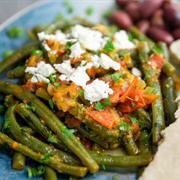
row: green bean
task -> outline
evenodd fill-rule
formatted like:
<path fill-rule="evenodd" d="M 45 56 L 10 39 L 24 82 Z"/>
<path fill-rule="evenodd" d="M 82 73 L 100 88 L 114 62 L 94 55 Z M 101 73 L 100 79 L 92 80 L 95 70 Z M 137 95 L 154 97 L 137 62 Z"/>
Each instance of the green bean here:
<path fill-rule="evenodd" d="M 4 133 L 0 132 L 0 144 L 7 143 L 8 146 L 17 151 L 22 153 L 26 156 L 29 157 L 34 160 L 43 164 L 45 164 L 51 167 L 59 172 L 65 172 L 65 173 L 80 177 L 81 177 L 85 176 L 87 172 L 87 168 L 85 167 L 73 166 L 62 163 L 60 159 L 55 155 L 49 157 L 48 161 L 42 161 L 42 159 L 43 155 L 39 155 L 41 154 L 35 152 L 28 147 L 17 142 L 10 138 L 6 135 Z"/>
<path fill-rule="evenodd" d="M 91 151 L 91 156 L 95 159 L 98 164 L 103 164 L 108 167 L 133 167 L 137 166 L 148 165 L 152 159 L 153 157 L 153 155 L 135 155 L 119 156 L 115 156 L 107 155 L 99 153 L 96 153 Z"/>
<path fill-rule="evenodd" d="M 52 146 L 50 146 L 39 140 L 35 138 L 29 134 L 22 130 L 16 121 L 14 113 L 16 105 L 14 105 L 9 107 L 5 115 L 5 119 L 10 119 L 9 130 L 10 132 L 13 136 L 17 140 L 21 143 L 28 146 L 29 147 L 33 150 L 42 154 L 51 153 L 56 154 L 60 159 L 61 157 L 61 161 L 68 164 L 75 165 L 80 164 L 78 160 L 78 159 L 75 158 L 66 153 L 56 149 Z"/>
<path fill-rule="evenodd" d="M 154 42 L 141 32 L 134 26 L 132 26 L 127 30 L 134 36 L 132 37 L 136 38 L 140 41 L 146 41 L 149 45 L 149 47 L 153 47 L 154 46 Z"/>
<path fill-rule="evenodd" d="M 162 74 L 161 77 L 162 87 L 163 101 L 164 107 L 164 111 L 166 119 L 166 125 L 168 125 L 174 122 L 175 120 L 175 115 L 174 115 L 176 111 L 178 106 L 177 102 L 175 102 L 176 94 L 174 85 L 172 77 L 169 77 L 164 74 Z"/>
<path fill-rule="evenodd" d="M 39 87 L 41 88 L 38 88 L 35 94 L 36 96 L 48 101 L 50 98 L 51 100 L 51 96 L 50 96 L 45 88 Z"/>
<path fill-rule="evenodd" d="M 25 155 L 24 155 L 21 153 L 16 151 L 13 153 L 12 164 L 12 168 L 16 170 L 23 170 L 25 166 L 25 162 L 26 158 Z"/>
<path fill-rule="evenodd" d="M 148 129 L 152 128 L 151 127 L 151 122 L 152 124 L 151 120 L 152 122 L 150 114 L 142 108 L 140 108 L 136 110 L 135 113 L 136 114 L 137 114 L 138 119 L 142 120 L 145 124 Z"/>
<path fill-rule="evenodd" d="M 44 176 L 45 180 L 57 180 L 58 179 L 57 176 L 56 171 L 55 173 L 54 169 L 50 168 L 51 167 L 46 166 Z"/>
<path fill-rule="evenodd" d="M 161 138 L 161 129 L 162 131 L 165 127 L 164 111 L 163 106 L 161 88 L 160 83 L 158 79 L 159 79 L 160 74 L 159 70 L 157 70 L 152 67 L 148 64 L 148 54 L 149 50 L 148 43 L 143 41 L 138 44 L 138 50 L 141 58 L 140 58 L 143 70 L 145 77 L 148 76 L 148 78 L 146 79 L 148 86 L 152 87 L 154 88 L 156 93 L 158 96 L 158 98 L 152 102 L 152 114 L 153 120 L 152 124 L 153 132 L 153 143 L 158 143 Z"/>
<path fill-rule="evenodd" d="M 37 131 L 40 135 L 46 139 L 48 139 L 51 137 L 49 136 L 54 137 L 55 137 L 55 135 L 51 133 L 53 132 L 45 125 L 45 124 L 40 121 L 40 120 L 31 110 L 24 108 L 23 103 L 17 105 L 15 110 L 28 124 L 30 126 Z M 56 139 L 56 141 L 55 146 L 64 151 L 69 152 L 68 148 L 61 142 L 58 140 L 60 139 Z M 52 144 L 54 144 L 53 141 Z"/>
<path fill-rule="evenodd" d="M 127 135 L 123 138 L 124 145 L 126 150 L 129 155 L 135 155 L 139 154 L 139 149 L 136 144 L 133 138 L 134 137 L 131 137 Z"/>
<path fill-rule="evenodd" d="M 166 120 L 166 125 L 168 125 L 174 122 L 175 120 L 175 115 L 174 117 L 175 112 L 177 109 L 177 103 L 175 101 L 177 94 L 176 94 L 174 85 L 173 78 L 166 73 L 162 73 L 161 77 L 162 87 L 162 91 L 163 99 L 164 109 Z M 167 45 L 163 42 L 158 42 L 157 45 L 163 52 L 163 56 L 167 63 L 168 61 L 169 63 L 169 53 Z"/>
<path fill-rule="evenodd" d="M 28 44 L 20 48 L 13 53 L 9 56 L 1 61 L 0 62 L 0 72 L 1 74 L 4 70 L 13 65 L 19 61 L 23 58 L 27 56 L 27 55 L 31 53 L 32 50 L 38 48 L 39 46 L 39 42 L 35 42 Z"/>
<path fill-rule="evenodd" d="M 116 139 L 120 137 L 120 133 L 118 129 L 114 129 L 110 130 L 102 126 L 98 123 L 91 119 L 90 117 L 86 116 L 85 111 L 86 111 L 85 107 L 81 104 L 80 103 L 76 103 L 76 106 L 70 109 L 69 112 L 71 114 L 75 117 L 80 120 L 88 126 L 86 127 L 93 129 L 93 131 L 97 133 L 97 134 L 103 138 L 112 138 L 108 140 L 110 141 L 108 142 L 113 142 L 114 140 L 114 144 Z"/>
<path fill-rule="evenodd" d="M 24 76 L 25 72 L 25 66 L 17 66 L 17 67 L 13 69 L 8 71 L 7 73 L 7 77 L 9 78 L 13 78 L 11 79 L 15 78 L 19 78 Z"/>
<path fill-rule="evenodd" d="M 140 134 L 140 136 L 138 140 L 139 144 L 140 155 L 150 155 L 152 153 L 151 150 L 150 139 L 151 133 L 147 133 L 149 132 L 145 129 L 143 129 Z M 137 177 L 140 177 L 144 170 L 146 166 L 140 166 L 138 169 L 137 175 L 139 176 Z"/>
<path fill-rule="evenodd" d="M 140 154 L 143 155 L 151 154 L 152 153 L 151 150 L 150 139 L 151 133 L 150 133 L 145 129 L 141 131 L 140 136 L 138 142 L 139 140 L 139 146 Z"/>
<path fill-rule="evenodd" d="M 78 132 L 82 134 L 89 139 L 105 148 L 108 148 L 108 144 L 101 138 L 95 135 L 93 135 L 93 132 L 89 132 L 85 127 L 81 126 L 77 128 L 75 128 Z"/>
<path fill-rule="evenodd" d="M 163 56 L 166 61 L 162 69 L 163 72 L 168 76 L 172 76 L 176 70 L 176 68 L 171 64 L 169 59 L 170 59 L 169 55 L 169 51 L 167 46 L 166 43 L 162 42 L 159 42 L 156 44 L 158 48 L 160 48 L 163 52 Z"/>
<path fill-rule="evenodd" d="M 0 92 L 2 92 L 8 94 L 13 94 L 18 98 L 22 100 L 26 99 L 30 106 L 34 106 L 35 107 L 35 111 L 39 117 L 41 117 L 52 131 L 57 134 L 58 138 L 75 154 L 81 159 L 82 163 L 86 165 L 89 168 L 90 172 L 94 173 L 98 171 L 99 167 L 97 164 L 88 153 L 81 143 L 80 144 L 77 138 L 72 134 L 71 133 L 70 137 L 65 136 L 61 129 L 61 128 L 65 126 L 55 114 L 43 103 L 33 94 L 29 92 L 24 90 L 20 87 L 17 85 L 7 82 L 0 81 Z"/>

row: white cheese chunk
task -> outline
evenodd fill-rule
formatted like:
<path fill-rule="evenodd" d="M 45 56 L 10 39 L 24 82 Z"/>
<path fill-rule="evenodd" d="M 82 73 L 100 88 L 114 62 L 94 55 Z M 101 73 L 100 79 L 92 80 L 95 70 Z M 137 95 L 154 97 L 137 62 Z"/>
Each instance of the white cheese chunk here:
<path fill-rule="evenodd" d="M 25 70 L 25 72 L 31 74 L 36 74 L 34 73 L 39 74 L 40 74 L 44 76 L 45 77 L 49 77 L 51 73 L 52 74 L 56 72 L 54 68 L 49 64 L 44 62 L 45 61 L 42 61 L 38 63 L 37 66 L 38 67 L 27 67 Z"/>
<path fill-rule="evenodd" d="M 32 78 L 31 77 L 31 82 L 35 83 L 39 82 L 43 82 L 48 83 L 50 82 L 49 79 L 45 78 L 43 75 L 39 74 L 34 74 Z"/>
<path fill-rule="evenodd" d="M 129 42 L 128 36 L 126 32 L 127 31 L 121 30 L 120 31 L 115 33 L 114 36 L 114 41 L 113 43 L 116 49 L 128 49 L 135 48 L 135 46 L 130 40 Z"/>
<path fill-rule="evenodd" d="M 133 67 L 131 71 L 133 75 L 140 77 L 142 76 L 142 74 L 140 70 L 138 68 L 134 67 Z"/>
<path fill-rule="evenodd" d="M 101 80 L 95 79 L 97 80 L 95 80 L 91 83 L 86 86 L 84 90 L 84 95 L 85 99 L 90 101 L 92 103 L 98 101 L 99 101 L 104 98 L 108 98 L 109 93 L 110 94 L 113 94 L 113 90 L 111 88 L 110 89 L 108 84 Z"/>
<path fill-rule="evenodd" d="M 111 59 L 110 57 L 103 53 L 102 54 L 101 52 L 100 57 L 98 61 L 99 64 L 105 69 L 110 69 L 111 68 L 115 70 L 120 70 L 120 64 L 117 62 Z"/>
<path fill-rule="evenodd" d="M 90 79 L 90 78 L 86 72 L 86 67 L 80 66 L 73 72 L 73 73 L 70 78 L 70 80 L 74 82 L 75 84 L 83 87 L 83 89 L 86 85 L 87 81 L 91 80 Z"/>
<path fill-rule="evenodd" d="M 108 39 L 104 39 L 102 33 L 98 31 L 90 29 L 91 28 L 80 26 L 82 25 L 76 24 L 78 25 L 75 25 L 72 29 L 71 35 L 75 38 L 79 40 L 80 43 L 84 45 L 85 48 L 89 50 L 96 51 L 102 49 L 103 46 L 107 40 Z"/>
<path fill-rule="evenodd" d="M 81 47 L 79 42 L 77 42 L 70 47 L 71 53 L 69 56 L 71 58 L 75 58 L 81 56 L 81 54 L 85 53 L 85 52 Z"/>
<path fill-rule="evenodd" d="M 70 77 L 72 73 L 73 73 L 75 69 L 73 68 L 72 67 L 70 63 L 70 60 L 64 60 L 66 61 L 62 61 L 64 62 L 60 64 L 54 64 L 55 69 L 59 72 L 64 74 Z"/>

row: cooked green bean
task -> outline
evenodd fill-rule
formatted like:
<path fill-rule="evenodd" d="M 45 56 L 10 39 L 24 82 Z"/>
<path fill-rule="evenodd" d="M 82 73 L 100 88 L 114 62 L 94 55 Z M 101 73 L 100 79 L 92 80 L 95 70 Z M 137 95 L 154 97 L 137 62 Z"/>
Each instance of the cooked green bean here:
<path fill-rule="evenodd" d="M 66 126 L 60 121 L 60 120 L 53 112 L 49 110 L 47 106 L 43 103 L 33 94 L 24 90 L 20 87 L 17 85 L 7 82 L 0 81 L 0 91 L 7 94 L 13 94 L 18 98 L 22 100 L 26 99 L 30 106 L 34 106 L 35 107 L 35 111 L 39 117 L 40 116 L 43 119 L 49 128 L 55 133 L 56 133 L 59 139 L 73 152 L 80 158 L 83 163 L 84 164 L 89 168 L 90 172 L 94 173 L 98 171 L 99 167 L 95 161 L 92 158 L 82 144 L 80 144 L 78 140 L 72 133 L 70 137 L 65 136 L 61 129 L 61 128 Z"/>
<path fill-rule="evenodd" d="M 162 99 L 161 88 L 160 83 L 158 79 L 160 74 L 159 70 L 153 69 L 148 63 L 148 55 L 150 48 L 149 50 L 148 43 L 143 41 L 138 44 L 138 50 L 141 58 L 140 58 L 142 65 L 143 70 L 145 77 L 149 76 L 146 79 L 148 85 L 156 90 L 156 95 L 157 93 L 158 97 L 157 99 L 153 101 L 152 106 L 152 114 L 153 120 L 152 124 L 153 132 L 153 141 L 154 143 L 158 143 L 161 138 L 161 129 L 162 131 L 165 127 L 164 112 Z"/>
<path fill-rule="evenodd" d="M 57 180 L 58 179 L 57 176 L 56 172 L 51 168 L 47 166 L 46 165 L 44 176 L 45 180 Z"/>
<path fill-rule="evenodd" d="M 175 101 L 177 94 L 175 91 L 175 89 L 173 79 L 170 75 L 169 77 L 170 74 L 167 74 L 166 72 L 161 74 L 162 92 L 163 97 L 164 111 L 166 119 L 166 125 L 168 125 L 174 122 L 175 120 L 175 115 L 174 117 L 175 112 L 177 109 L 177 103 Z M 169 63 L 169 51 L 167 45 L 163 42 L 158 42 L 157 45 L 163 52 L 163 56 L 167 63 L 168 61 Z M 169 70 L 168 71 L 169 73 Z"/>
<path fill-rule="evenodd" d="M 135 155 L 139 154 L 139 149 L 136 144 L 132 136 L 131 138 L 129 135 L 126 135 L 123 139 L 124 145 L 126 150 L 129 155 Z"/>
<path fill-rule="evenodd" d="M 16 170 L 23 170 L 25 166 L 25 162 L 26 158 L 25 155 L 24 155 L 21 153 L 16 151 L 13 153 L 12 164 L 12 168 Z"/>
<path fill-rule="evenodd" d="M 35 152 L 26 146 L 22 145 L 22 144 L 17 142 L 10 138 L 6 135 L 4 133 L 0 132 L 0 144 L 2 144 L 7 143 L 9 147 L 10 147 L 15 150 L 24 154 L 24 155 L 29 157 L 34 160 L 43 164 L 45 164 L 51 167 L 57 171 L 58 172 L 65 172 L 65 173 L 80 177 L 81 177 L 85 176 L 88 170 L 86 167 L 74 166 L 68 165 L 61 162 L 61 158 L 60 160 L 56 155 L 49 157 L 48 161 L 42 161 L 42 160 L 44 156 L 40 154 Z"/>
<path fill-rule="evenodd" d="M 16 105 L 15 111 L 30 125 L 28 126 L 30 126 L 37 131 L 40 135 L 46 139 L 50 139 L 48 138 L 53 137 L 56 135 L 51 133 L 53 132 L 45 125 L 45 124 L 41 122 L 39 118 L 29 109 L 24 108 L 23 103 Z M 56 139 L 57 144 L 56 142 L 55 144 L 58 148 L 63 150 L 64 151 L 69 152 L 69 151 L 65 145 L 61 142 L 60 143 L 59 139 Z M 53 141 L 52 144 L 54 144 Z"/>
<path fill-rule="evenodd" d="M 52 146 L 50 146 L 41 141 L 22 130 L 16 121 L 14 112 L 16 107 L 16 105 L 14 105 L 9 107 L 5 115 L 5 119 L 10 119 L 9 130 L 10 132 L 16 140 L 29 147 L 36 152 L 40 152 L 42 154 L 51 153 L 55 154 L 60 158 L 62 162 L 73 165 L 82 164 L 80 163 L 79 163 L 78 159 L 75 158 L 57 149 L 56 149 Z"/>
<path fill-rule="evenodd" d="M 139 30 L 134 26 L 131 26 L 128 30 L 133 36 L 134 37 L 138 39 L 140 41 L 144 41 L 148 42 L 149 46 L 152 47 L 154 46 L 154 42 L 145 35 Z"/>
<path fill-rule="evenodd" d="M 24 76 L 25 72 L 25 66 L 17 66 L 17 67 L 13 69 L 8 71 L 7 73 L 7 77 L 10 78 L 19 78 Z"/>
<path fill-rule="evenodd" d="M 1 61 L 0 62 L 0 73 L 4 71 L 6 69 L 19 61 L 25 57 L 29 54 L 30 54 L 32 50 L 38 48 L 39 46 L 39 42 L 35 42 L 28 44 L 20 48 L 13 53 L 9 56 Z"/>

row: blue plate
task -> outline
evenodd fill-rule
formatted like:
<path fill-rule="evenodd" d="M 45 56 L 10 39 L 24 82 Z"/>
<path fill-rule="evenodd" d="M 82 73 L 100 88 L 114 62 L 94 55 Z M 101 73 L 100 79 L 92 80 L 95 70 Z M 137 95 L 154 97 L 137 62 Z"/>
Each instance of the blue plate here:
<path fill-rule="evenodd" d="M 67 7 L 62 0 L 56 1 L 44 1 L 46 0 L 37 2 L 21 11 L 9 19 L 0 26 L 0 59 L 2 59 L 2 52 L 9 50 L 14 50 L 20 47 L 28 42 L 28 39 L 25 32 L 26 29 L 30 29 L 35 26 L 40 24 L 46 25 L 53 21 L 57 14 L 63 14 L 63 16 L 69 19 L 75 16 L 79 16 L 84 18 L 91 22 L 97 23 L 102 20 L 102 14 L 106 12 L 115 8 L 114 1 L 112 0 L 90 0 L 86 1 L 80 0 L 69 1 L 71 6 L 73 10 L 70 14 Z M 27 176 L 27 169 L 31 166 L 35 165 L 34 161 L 29 160 L 24 170 L 20 171 L 12 170 L 11 168 L 12 150 L 6 147 L 0 147 L 0 180 L 20 180 L 29 179 Z M 130 168 L 126 169 L 122 168 L 109 168 L 104 171 L 102 170 L 95 174 L 89 174 L 84 178 L 79 179 L 86 180 L 110 180 L 114 177 L 120 180 L 135 180 L 136 178 L 135 168 Z M 9 38 L 6 33 L 8 29 L 13 26 L 18 26 L 24 29 L 24 33 L 22 37 L 18 38 Z M 58 175 L 58 179 L 68 179 L 68 176 L 60 173 Z M 85 12 L 88 8 L 92 9 L 92 13 L 93 14 L 89 15 Z M 6 80 L 5 73 L 0 75 L 0 80 Z M 34 177 L 33 179 L 39 180 L 44 178 L 41 177 Z M 0 115 L 0 121 L 3 121 L 4 117 Z M 2 96 L 0 96 L 0 100 L 2 103 Z"/>

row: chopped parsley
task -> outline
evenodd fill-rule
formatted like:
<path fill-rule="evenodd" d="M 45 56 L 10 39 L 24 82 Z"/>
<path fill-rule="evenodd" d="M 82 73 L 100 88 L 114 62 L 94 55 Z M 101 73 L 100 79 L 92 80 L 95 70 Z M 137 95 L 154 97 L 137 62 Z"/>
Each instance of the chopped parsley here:
<path fill-rule="evenodd" d="M 67 129 L 67 127 L 66 126 L 62 126 L 60 129 L 63 134 L 68 138 L 76 131 L 73 129 Z"/>
<path fill-rule="evenodd" d="M 50 161 L 50 157 L 51 157 L 55 154 L 51 153 L 47 153 L 42 155 L 41 154 L 39 161 L 39 162 L 44 163 L 48 163 Z"/>
<path fill-rule="evenodd" d="M 122 76 L 123 75 L 119 72 L 117 73 L 115 73 L 111 75 L 111 79 L 115 82 L 117 82 Z"/>
<path fill-rule="evenodd" d="M 130 120 L 131 120 L 132 124 L 135 124 L 137 121 L 136 117 L 133 117 L 129 116 Z"/>
<path fill-rule="evenodd" d="M 102 169 L 105 170 L 106 170 L 106 167 L 104 163 L 101 163 Z"/>
<path fill-rule="evenodd" d="M 54 82 L 54 85 L 57 89 L 59 87 L 59 83 L 58 82 Z"/>
<path fill-rule="evenodd" d="M 104 103 L 98 102 L 96 103 L 94 107 L 94 109 L 99 110 L 97 111 L 101 111 L 106 107 L 110 105 L 110 101 L 109 98 L 105 98 L 103 102 Z"/>
<path fill-rule="evenodd" d="M 82 97 L 84 96 L 84 89 L 83 89 L 79 91 L 78 94 L 81 98 Z"/>
<path fill-rule="evenodd" d="M 152 47 L 154 48 L 151 48 L 148 54 L 151 55 L 152 53 L 161 54 L 162 54 L 162 50 L 156 47 Z"/>
<path fill-rule="evenodd" d="M 9 123 L 10 125 L 11 119 L 10 118 L 6 118 L 3 124 L 3 126 L 2 131 L 3 131 L 8 128 L 9 128 Z"/>
<path fill-rule="evenodd" d="M 69 50 L 72 44 L 72 42 L 71 41 L 67 41 L 65 46 L 64 51 Z"/>
<path fill-rule="evenodd" d="M 22 108 L 31 109 L 33 111 L 35 111 L 36 107 L 35 106 L 31 106 L 27 104 L 25 104 L 21 105 Z"/>
<path fill-rule="evenodd" d="M 141 130 L 143 129 L 146 128 L 146 124 L 143 120 L 139 120 L 140 131 Z"/>
<path fill-rule="evenodd" d="M 35 55 L 42 56 L 43 55 L 43 51 L 41 50 L 33 50 L 31 53 L 31 55 Z"/>
<path fill-rule="evenodd" d="M 14 38 L 22 36 L 23 32 L 22 28 L 15 26 L 12 27 L 7 30 L 7 34 L 10 38 Z"/>
<path fill-rule="evenodd" d="M 148 74 L 146 76 L 145 74 L 144 80 L 146 80 L 152 77 Z"/>
<path fill-rule="evenodd" d="M 48 139 L 48 142 L 55 143 L 57 143 L 57 139 L 53 136 L 55 135 L 50 135 Z"/>
<path fill-rule="evenodd" d="M 28 178 L 30 178 L 43 175 L 45 172 L 45 166 L 41 165 L 36 168 L 28 168 Z"/>
<path fill-rule="evenodd" d="M 63 14 L 59 13 L 57 15 L 56 13 L 55 20 L 56 21 L 63 20 L 64 18 Z"/>
<path fill-rule="evenodd" d="M 126 132 L 130 131 L 130 125 L 124 122 L 122 122 L 119 126 L 119 130 L 122 132 Z"/>
<path fill-rule="evenodd" d="M 92 7 L 88 7 L 86 10 L 86 14 L 89 15 L 91 15 L 93 12 L 93 8 Z"/>
<path fill-rule="evenodd" d="M 5 58 L 9 56 L 14 52 L 10 50 L 6 50 L 8 51 L 4 51 L 2 54 L 2 57 Z"/>
<path fill-rule="evenodd" d="M 113 52 L 114 50 L 114 46 L 112 40 L 108 40 L 104 46 L 103 50 L 105 51 L 103 52 Z"/>
<path fill-rule="evenodd" d="M 155 88 L 151 87 L 148 89 L 148 94 L 151 94 L 155 92 Z"/>
<path fill-rule="evenodd" d="M 49 98 L 48 102 L 52 110 L 54 107 L 54 103 L 51 98 L 50 100 Z"/>

